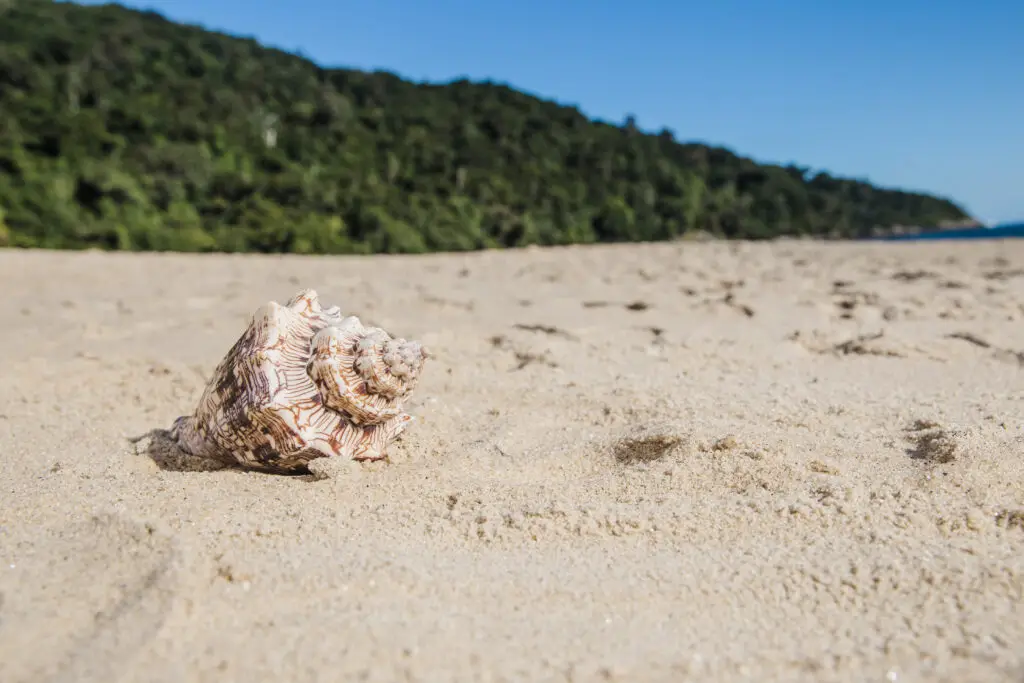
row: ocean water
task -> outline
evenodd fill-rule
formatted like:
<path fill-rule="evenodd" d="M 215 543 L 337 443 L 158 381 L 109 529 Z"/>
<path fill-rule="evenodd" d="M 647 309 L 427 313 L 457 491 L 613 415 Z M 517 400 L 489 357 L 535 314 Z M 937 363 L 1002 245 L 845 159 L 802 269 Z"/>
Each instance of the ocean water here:
<path fill-rule="evenodd" d="M 1024 223 L 1002 224 L 991 228 L 972 228 L 953 230 L 931 231 L 913 235 L 902 235 L 878 238 L 887 241 L 934 240 L 996 239 L 1015 238 L 1024 238 Z"/>

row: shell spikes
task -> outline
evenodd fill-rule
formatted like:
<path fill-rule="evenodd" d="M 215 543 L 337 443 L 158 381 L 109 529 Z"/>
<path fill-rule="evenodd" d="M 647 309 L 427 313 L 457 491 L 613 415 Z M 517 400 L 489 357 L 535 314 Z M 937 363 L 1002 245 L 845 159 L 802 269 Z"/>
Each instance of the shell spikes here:
<path fill-rule="evenodd" d="M 381 328 L 367 327 L 355 316 L 342 317 L 338 308 L 323 309 L 314 290 L 303 290 L 282 306 L 272 301 L 257 311 L 247 329 L 219 364 L 192 414 L 178 418 L 170 431 L 180 447 L 190 454 L 268 471 L 283 472 L 302 471 L 313 459 L 376 460 L 386 457 L 386 448 L 413 420 L 402 408 L 415 388 L 428 353 L 421 343 L 392 337 Z"/>

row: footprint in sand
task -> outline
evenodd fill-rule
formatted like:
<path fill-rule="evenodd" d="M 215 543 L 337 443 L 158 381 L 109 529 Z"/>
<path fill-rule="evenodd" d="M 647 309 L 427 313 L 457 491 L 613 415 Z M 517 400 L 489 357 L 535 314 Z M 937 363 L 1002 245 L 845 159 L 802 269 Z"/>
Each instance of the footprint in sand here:
<path fill-rule="evenodd" d="M 180 553 L 173 539 L 125 516 L 101 514 L 70 524 L 41 529 L 34 544 L 6 550 L 4 560 L 10 563 L 0 574 L 0 680 L 10 683 L 34 681 L 116 681 L 126 674 L 136 654 L 157 634 L 169 613 L 178 589 Z"/>

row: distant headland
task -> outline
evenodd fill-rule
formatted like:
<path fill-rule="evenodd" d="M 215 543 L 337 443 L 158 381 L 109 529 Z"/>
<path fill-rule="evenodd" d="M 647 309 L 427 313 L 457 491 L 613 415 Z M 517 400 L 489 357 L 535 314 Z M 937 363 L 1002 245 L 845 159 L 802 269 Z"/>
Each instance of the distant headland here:
<path fill-rule="evenodd" d="M 672 240 L 703 233 L 721 238 L 765 239 L 783 236 L 845 239 L 897 234 L 907 226 L 967 224 L 972 218 L 952 199 L 882 188 L 793 165 L 763 165 L 723 148 L 677 141 L 673 132 L 643 133 L 630 118 L 618 126 L 589 119 L 576 109 L 489 82 L 413 83 L 389 73 L 324 68 L 300 56 L 116 5 L 90 7 L 39 0 L 21 0 L 6 9 L 0 37 L 0 244 L 17 247 L 198 251 L 330 253 L 404 253 L 583 243 Z"/>

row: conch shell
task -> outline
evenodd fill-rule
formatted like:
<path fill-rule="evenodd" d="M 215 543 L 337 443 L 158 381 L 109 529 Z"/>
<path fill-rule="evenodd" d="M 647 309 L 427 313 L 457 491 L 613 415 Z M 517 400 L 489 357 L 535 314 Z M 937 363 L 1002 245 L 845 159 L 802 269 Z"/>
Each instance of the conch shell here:
<path fill-rule="evenodd" d="M 177 418 L 170 432 L 180 448 L 195 456 L 273 472 L 301 471 L 312 460 L 324 457 L 357 460 L 384 459 L 386 448 L 414 419 L 403 411 L 403 405 L 415 388 L 428 352 L 419 342 L 393 338 L 381 328 L 365 327 L 357 316 L 342 317 L 338 307 L 322 309 L 315 291 L 307 288 L 282 305 L 272 301 L 258 310 L 244 333 L 218 365 L 193 414 Z"/>

